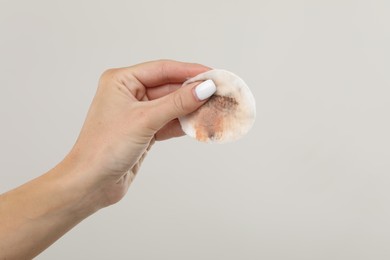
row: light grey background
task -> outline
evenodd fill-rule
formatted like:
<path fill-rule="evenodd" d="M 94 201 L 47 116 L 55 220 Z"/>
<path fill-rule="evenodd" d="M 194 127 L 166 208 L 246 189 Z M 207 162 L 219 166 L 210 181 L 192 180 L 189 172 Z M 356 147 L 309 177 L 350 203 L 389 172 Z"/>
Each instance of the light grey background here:
<path fill-rule="evenodd" d="M 205 145 L 188 138 L 159 143 L 149 155 L 125 199 L 87 219 L 37 258 L 42 259 L 317 259 L 390 259 L 390 141 L 389 104 L 390 89 L 390 2 L 385 0 L 253 1 L 144 1 L 34 1 L 0 0 L 0 176 L 0 192 L 4 192 L 29 180 L 48 170 L 64 157 L 75 141 L 96 88 L 96 84 L 101 72 L 110 67 L 126 66 L 149 60 L 166 58 L 202 63 L 213 67 L 227 69 L 241 76 L 252 89 L 257 102 L 258 117 L 253 130 L 242 141 L 224 145 Z"/>

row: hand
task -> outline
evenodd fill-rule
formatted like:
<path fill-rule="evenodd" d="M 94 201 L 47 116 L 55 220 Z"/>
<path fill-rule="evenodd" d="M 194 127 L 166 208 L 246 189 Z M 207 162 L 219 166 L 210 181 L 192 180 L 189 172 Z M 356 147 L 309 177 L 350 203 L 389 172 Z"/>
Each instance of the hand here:
<path fill-rule="evenodd" d="M 77 142 L 66 160 L 70 160 L 71 164 L 77 166 L 80 182 L 90 184 L 89 189 L 94 190 L 99 204 L 97 207 L 104 207 L 119 201 L 124 195 L 137 172 L 147 152 L 156 140 L 162 140 L 183 135 L 180 125 L 177 118 L 194 111 L 205 102 L 199 99 L 194 90 L 197 84 L 193 84 L 180 88 L 181 84 L 187 79 L 210 69 L 202 65 L 170 61 L 154 61 L 126 68 L 110 69 L 103 74 L 100 80 L 98 89 Z"/>
<path fill-rule="evenodd" d="M 156 61 L 125 68 L 108 70 L 101 77 L 98 89 L 78 139 L 68 156 L 53 169 L 31 181 L 0 196 L 0 259 L 32 259 L 78 223 L 101 208 L 117 202 L 124 196 L 142 161 L 154 141 L 184 135 L 176 118 L 197 110 L 216 89 L 212 81 L 181 87 L 181 83 L 187 79 L 207 70 L 206 66 L 172 61 Z"/>

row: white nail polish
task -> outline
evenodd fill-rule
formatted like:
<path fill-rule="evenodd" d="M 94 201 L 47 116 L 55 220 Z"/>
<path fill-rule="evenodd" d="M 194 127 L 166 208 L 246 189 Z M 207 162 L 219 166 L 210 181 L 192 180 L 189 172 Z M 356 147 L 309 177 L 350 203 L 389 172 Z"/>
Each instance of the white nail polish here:
<path fill-rule="evenodd" d="M 199 100 L 203 101 L 213 95 L 216 91 L 216 86 L 212 80 L 210 79 L 209 79 L 196 86 L 195 91 L 195 93 Z"/>

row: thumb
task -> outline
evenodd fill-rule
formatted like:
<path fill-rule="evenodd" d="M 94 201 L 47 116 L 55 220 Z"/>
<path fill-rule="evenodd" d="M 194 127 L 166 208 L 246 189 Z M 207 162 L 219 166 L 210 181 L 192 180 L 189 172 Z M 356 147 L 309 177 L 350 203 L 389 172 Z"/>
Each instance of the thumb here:
<path fill-rule="evenodd" d="M 200 83 L 197 82 L 183 86 L 177 90 L 161 98 L 152 101 L 150 104 L 152 107 L 149 115 L 150 119 L 149 121 L 152 125 L 149 126 L 157 130 L 164 126 L 168 122 L 176 118 L 184 116 L 194 111 L 204 104 L 207 100 L 210 97 L 214 94 L 216 90 L 216 86 L 212 80 L 207 80 Z"/>

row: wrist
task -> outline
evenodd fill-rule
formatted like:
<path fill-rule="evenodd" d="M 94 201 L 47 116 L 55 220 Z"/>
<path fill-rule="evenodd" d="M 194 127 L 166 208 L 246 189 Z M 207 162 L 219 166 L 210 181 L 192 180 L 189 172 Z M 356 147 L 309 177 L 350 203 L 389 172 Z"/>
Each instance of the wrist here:
<path fill-rule="evenodd" d="M 82 164 L 78 157 L 70 154 L 47 174 L 53 175 L 53 176 L 60 190 L 64 197 L 64 200 L 68 202 L 67 210 L 72 214 L 81 218 L 84 218 L 104 207 L 104 203 L 102 201 L 97 182 L 94 178 L 94 170 Z"/>
<path fill-rule="evenodd" d="M 65 159 L 54 168 L 53 173 L 58 172 L 63 179 L 66 190 L 70 191 L 75 197 L 71 199 L 78 202 L 73 210 L 82 214 L 91 214 L 103 208 L 118 202 L 125 194 L 130 183 L 125 182 L 118 172 L 112 173 L 101 163 L 104 159 L 100 158 L 98 154 L 90 153 L 86 152 L 81 149 L 74 148 L 65 158 Z M 121 175 L 125 176 L 125 172 Z"/>

